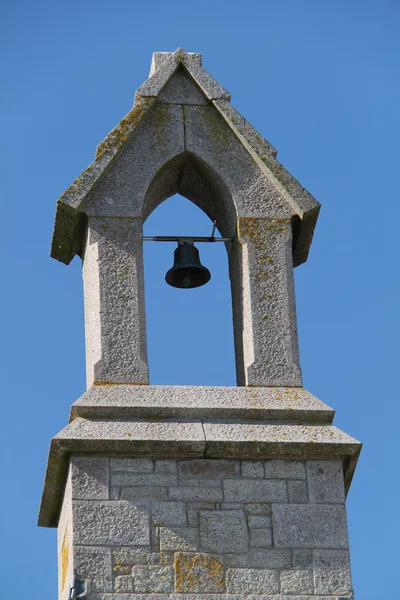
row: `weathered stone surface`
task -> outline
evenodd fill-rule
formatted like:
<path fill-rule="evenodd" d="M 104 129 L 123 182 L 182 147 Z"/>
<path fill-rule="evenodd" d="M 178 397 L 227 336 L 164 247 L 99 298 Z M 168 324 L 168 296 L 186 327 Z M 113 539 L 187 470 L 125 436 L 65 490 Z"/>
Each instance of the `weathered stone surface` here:
<path fill-rule="evenodd" d="M 268 514 L 268 516 L 271 512 L 271 505 L 266 503 L 254 503 L 250 502 L 245 505 L 245 510 L 246 514 L 251 515 L 257 515 Z"/>
<path fill-rule="evenodd" d="M 293 550 L 293 567 L 300 569 L 308 569 L 312 568 L 312 561 L 313 563 L 312 554 L 312 550 Z"/>
<path fill-rule="evenodd" d="M 216 502 L 220 502 L 223 500 L 222 491 L 216 488 L 183 487 L 182 487 L 175 488 L 170 488 L 169 493 L 171 500 L 184 500 L 195 501 Z"/>
<path fill-rule="evenodd" d="M 341 461 L 307 461 L 307 475 L 310 498 L 310 502 L 323 503 L 344 503 L 345 499 L 343 472 Z"/>
<path fill-rule="evenodd" d="M 193 529 L 181 527 L 176 527 L 172 528 L 160 527 L 160 551 L 193 551 L 198 550 L 198 534 L 197 529 Z"/>
<path fill-rule="evenodd" d="M 224 554 L 224 563 L 226 568 L 230 568 L 228 567 L 235 568 L 243 568 L 247 566 L 247 554 L 240 554 L 236 553 L 234 554 Z M 251 566 L 253 565 L 248 565 Z"/>
<path fill-rule="evenodd" d="M 198 87 L 183 70 L 177 69 L 161 91 L 158 97 L 158 102 L 176 104 L 199 105 L 206 105 L 209 103 L 207 99 Z"/>
<path fill-rule="evenodd" d="M 155 460 L 154 469 L 155 473 L 175 474 L 177 471 L 177 465 L 175 460 Z"/>
<path fill-rule="evenodd" d="M 262 569 L 229 569 L 226 576 L 227 586 L 227 591 L 234 594 L 261 594 L 265 593 L 276 594 L 279 592 L 279 581 L 278 572 L 274 570 Z"/>
<path fill-rule="evenodd" d="M 111 471 L 123 471 L 141 473 L 153 473 L 153 463 L 152 459 L 146 458 L 110 458 L 110 467 Z"/>
<path fill-rule="evenodd" d="M 261 516 L 249 516 L 247 520 L 249 528 L 259 529 L 262 528 L 269 528 L 271 525 L 271 520 L 269 516 L 259 515 Z"/>
<path fill-rule="evenodd" d="M 74 551 L 74 566 L 75 574 L 78 579 L 91 579 L 91 590 L 99 592 L 113 592 L 112 582 L 111 549 L 91 546 L 77 546 Z"/>
<path fill-rule="evenodd" d="M 174 567 L 175 575 L 175 591 L 179 593 L 195 593 L 208 594 L 224 592 L 224 570 L 222 557 L 218 555 L 198 553 L 185 553 L 177 552 L 175 555 Z"/>
<path fill-rule="evenodd" d="M 252 548 L 257 547 L 268 547 L 272 545 L 272 533 L 271 529 L 267 529 L 263 528 L 264 529 L 252 529 L 250 532 L 250 545 Z"/>
<path fill-rule="evenodd" d="M 312 452 L 312 456 L 331 457 L 347 455 L 356 457 L 360 449 L 360 443 L 335 427 L 328 425 L 312 425 L 288 424 L 209 422 L 204 422 L 203 426 L 206 438 L 206 457 L 232 457 L 253 458 L 267 457 L 272 455 L 308 457 Z"/>
<path fill-rule="evenodd" d="M 243 552 L 247 550 L 248 546 L 248 536 L 246 520 L 242 511 L 215 511 L 217 512 L 200 511 L 199 515 L 200 535 L 200 545 L 202 549 L 211 551 L 226 552 Z"/>
<path fill-rule="evenodd" d="M 200 487 L 204 487 L 221 488 L 221 480 L 217 478 L 212 479 L 212 478 L 208 479 L 210 478 L 205 479 L 203 478 L 198 481 Z M 181 484 L 185 482 L 185 480 L 181 480 Z"/>
<path fill-rule="evenodd" d="M 174 588 L 174 575 L 172 567 L 164 566 L 134 566 L 132 569 L 132 574 L 134 581 L 134 588 L 136 593 L 166 593 L 173 592 Z"/>
<path fill-rule="evenodd" d="M 288 570 L 286 571 L 282 571 L 280 575 L 281 583 L 281 589 L 282 593 L 291 594 L 297 593 L 298 594 L 313 594 L 313 585 L 312 574 L 310 571 L 294 570 Z"/>
<path fill-rule="evenodd" d="M 259 461 L 243 461 L 241 465 L 241 476 L 247 478 L 264 478 L 264 466 L 263 462 Z"/>
<path fill-rule="evenodd" d="M 335 548 L 348 548 L 348 536 L 345 510 L 344 506 L 326 505 L 272 505 L 272 517 L 275 545 L 279 547 Z"/>
<path fill-rule="evenodd" d="M 243 480 L 223 480 L 224 499 L 227 501 L 239 501 L 279 502 L 287 502 L 287 496 L 286 483 L 282 481 Z"/>
<path fill-rule="evenodd" d="M 151 504 L 152 522 L 154 526 L 186 526 L 187 522 L 186 507 L 183 502 L 178 502 L 171 501 L 167 502 L 156 502 Z"/>
<path fill-rule="evenodd" d="M 333 410 L 301 387 L 259 387 L 173 386 L 131 386 L 122 384 L 113 386 L 93 386 L 71 406 L 71 418 L 81 417 L 88 418 L 132 418 L 136 417 L 145 418 L 195 417 L 248 418 L 311 421 L 315 423 L 331 423 L 334 415 Z"/>
<path fill-rule="evenodd" d="M 265 477 L 273 479 L 281 478 L 288 479 L 305 479 L 306 475 L 305 468 L 305 463 L 294 460 L 269 460 L 265 462 Z"/>
<path fill-rule="evenodd" d="M 197 459 L 184 461 L 179 461 L 179 474 L 183 477 L 239 477 L 239 465 L 238 461 L 228 461 L 221 459 L 217 460 Z"/>
<path fill-rule="evenodd" d="M 115 567 L 142 565 L 164 565 L 172 563 L 172 555 L 166 552 L 162 552 L 158 553 L 154 552 L 149 552 L 149 550 L 144 548 L 121 547 L 117 547 L 112 550 L 113 563 Z"/>
<path fill-rule="evenodd" d="M 315 593 L 323 595 L 330 594 L 345 596 L 352 596 L 352 587 L 349 555 L 347 551 L 329 550 L 314 550 L 314 569 Z"/>
<path fill-rule="evenodd" d="M 117 472 L 111 474 L 111 485 L 116 486 L 150 486 L 165 487 L 173 485 L 177 485 L 177 478 L 175 475 L 154 473 L 155 474 L 145 474 L 121 473 Z"/>
<path fill-rule="evenodd" d="M 108 459 L 101 457 L 80 457 L 76 456 L 71 458 L 70 463 L 72 483 L 72 498 L 77 499 L 109 499 L 108 480 Z"/>
<path fill-rule="evenodd" d="M 125 500 L 134 501 L 138 499 L 149 499 L 166 500 L 168 496 L 168 492 L 166 487 L 148 486 L 136 486 L 134 487 L 122 488 L 120 494 L 120 499 Z"/>
<path fill-rule="evenodd" d="M 142 546 L 149 544 L 149 519 L 147 506 L 139 504 L 135 505 L 125 501 L 88 501 L 80 500 L 73 503 L 74 533 L 74 543 L 82 545 L 101 545 L 122 544 Z"/>
<path fill-rule="evenodd" d="M 308 492 L 306 483 L 303 481 L 288 481 L 288 493 L 289 503 L 308 503 Z"/>
<path fill-rule="evenodd" d="M 114 591 L 116 592 L 125 593 L 133 592 L 134 590 L 132 577 L 128 575 L 120 575 L 115 577 L 114 587 Z"/>
<path fill-rule="evenodd" d="M 136 135 L 128 140 L 123 151 L 115 158 L 112 167 L 105 176 L 86 198 L 83 209 L 91 217 L 97 216 L 106 217 L 127 217 L 140 219 L 148 216 L 143 214 L 143 201 L 152 179 L 163 166 L 177 155 L 185 150 L 183 115 L 182 106 L 154 103 L 136 130 Z"/>
<path fill-rule="evenodd" d="M 279 568 L 290 568 L 292 565 L 292 557 L 291 550 L 285 549 L 251 549 L 248 554 L 247 559 L 247 564 L 249 567 L 266 568 L 276 569 Z"/>

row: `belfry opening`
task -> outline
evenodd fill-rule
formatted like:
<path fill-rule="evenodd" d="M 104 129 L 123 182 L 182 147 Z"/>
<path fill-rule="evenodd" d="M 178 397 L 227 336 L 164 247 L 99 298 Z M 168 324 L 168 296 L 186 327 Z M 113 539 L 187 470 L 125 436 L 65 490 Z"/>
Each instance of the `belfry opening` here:
<path fill-rule="evenodd" d="M 168 286 L 165 280 L 165 273 L 172 267 L 174 250 L 178 247 L 176 242 L 157 243 L 144 241 L 145 289 L 148 357 L 150 384 L 235 385 L 235 376 L 231 297 L 227 251 L 224 243 L 197 243 L 201 261 L 211 272 L 211 279 L 206 285 L 190 290 L 181 290 Z M 166 200 L 153 211 L 144 224 L 143 230 L 144 236 L 162 235 L 171 236 L 176 235 L 209 236 L 214 223 L 196 205 L 179 195 L 175 195 Z"/>

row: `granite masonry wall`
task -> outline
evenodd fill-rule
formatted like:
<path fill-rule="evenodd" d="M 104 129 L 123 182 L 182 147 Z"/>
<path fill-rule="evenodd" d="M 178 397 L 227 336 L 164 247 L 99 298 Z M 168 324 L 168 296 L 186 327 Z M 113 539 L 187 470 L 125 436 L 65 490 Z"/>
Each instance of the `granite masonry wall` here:
<path fill-rule="evenodd" d="M 204 600 L 262 597 L 279 599 L 352 598 L 342 467 L 341 461 L 317 460 L 284 460 L 248 461 L 213 459 L 164 460 L 145 458 L 77 457 L 72 457 L 59 539 L 60 598 L 68 597 L 69 582 L 66 576 L 72 562 L 76 578 L 84 580 L 89 600 L 144 600 L 149 595 L 152 600 L 181 599 L 192 600 L 205 593 Z"/>

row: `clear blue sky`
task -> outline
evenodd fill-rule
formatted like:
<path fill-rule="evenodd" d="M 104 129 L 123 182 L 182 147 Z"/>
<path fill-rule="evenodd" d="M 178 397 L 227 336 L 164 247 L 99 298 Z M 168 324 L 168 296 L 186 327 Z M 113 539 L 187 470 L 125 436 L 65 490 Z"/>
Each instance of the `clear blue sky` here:
<path fill-rule="evenodd" d="M 301 357 L 305 387 L 337 410 L 336 424 L 365 444 L 348 500 L 353 573 L 357 600 L 397 599 L 399 454 L 396 442 L 398 414 L 398 213 L 400 4 L 395 0 L 211 1 L 53 1 L 2 1 L 0 11 L 1 82 L 0 109 L 1 128 L 2 250 L 1 338 L 2 400 L 1 595 L 8 600 L 53 600 L 56 595 L 56 531 L 35 527 L 50 438 L 66 425 L 70 405 L 85 390 L 82 287 L 79 258 L 67 268 L 48 257 L 56 199 L 94 157 L 95 147 L 131 107 L 135 90 L 147 77 L 153 51 L 173 51 L 179 46 L 203 54 L 204 67 L 231 92 L 233 105 L 277 148 L 280 160 L 323 205 L 308 263 L 295 270 Z M 202 261 L 212 270 L 212 282 L 201 290 L 179 293 L 163 284 L 164 271 L 172 264 L 172 246 L 146 247 L 146 286 L 151 383 L 234 384 L 231 321 L 226 261 L 222 247 L 201 248 Z M 210 233 L 210 221 L 185 200 L 173 197 L 152 214 L 146 225 L 146 233 Z"/>

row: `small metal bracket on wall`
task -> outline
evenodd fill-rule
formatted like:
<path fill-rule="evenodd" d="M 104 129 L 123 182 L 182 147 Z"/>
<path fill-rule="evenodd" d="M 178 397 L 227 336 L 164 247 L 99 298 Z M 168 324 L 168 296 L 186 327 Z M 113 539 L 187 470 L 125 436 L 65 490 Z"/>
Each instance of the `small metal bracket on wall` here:
<path fill-rule="evenodd" d="M 88 592 L 87 585 L 87 581 L 82 579 L 78 579 L 74 576 L 70 590 L 69 596 L 68 600 L 74 600 L 81 599 L 86 597 Z"/>

